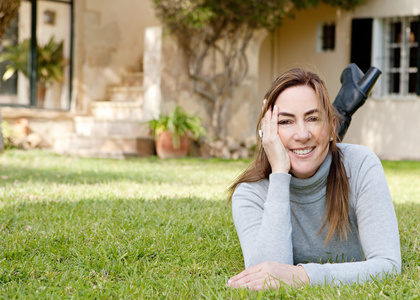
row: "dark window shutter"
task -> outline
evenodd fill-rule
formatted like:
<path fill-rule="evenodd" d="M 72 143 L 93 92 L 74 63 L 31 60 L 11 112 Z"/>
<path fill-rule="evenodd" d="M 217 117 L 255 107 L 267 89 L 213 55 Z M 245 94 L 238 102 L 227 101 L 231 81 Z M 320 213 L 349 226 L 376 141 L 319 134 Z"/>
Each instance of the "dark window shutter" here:
<path fill-rule="evenodd" d="M 418 16 L 418 22 L 417 35 L 415 38 L 418 44 L 417 47 L 417 77 L 416 90 L 416 94 L 420 96 L 420 16 Z"/>
<path fill-rule="evenodd" d="M 371 65 L 372 38 L 372 30 L 373 20 L 374 19 L 370 18 L 362 19 L 352 19 L 351 45 L 351 63 L 355 63 L 364 73 L 368 70 Z"/>

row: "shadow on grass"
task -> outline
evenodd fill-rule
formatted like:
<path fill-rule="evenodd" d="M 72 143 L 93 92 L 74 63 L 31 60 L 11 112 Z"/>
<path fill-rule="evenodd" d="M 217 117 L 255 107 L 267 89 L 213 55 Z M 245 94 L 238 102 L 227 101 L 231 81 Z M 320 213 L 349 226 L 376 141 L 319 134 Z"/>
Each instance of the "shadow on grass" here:
<path fill-rule="evenodd" d="M 246 166 L 248 161 L 241 160 L 237 161 L 229 160 L 190 158 L 182 159 L 173 159 L 163 160 L 156 157 L 140 158 L 131 158 L 123 160 L 107 159 L 82 158 L 62 156 L 45 152 L 29 152 L 11 152 L 9 157 L 4 154 L 0 159 L 2 171 L 0 178 L 0 187 L 17 182 L 23 182 L 27 181 L 36 182 L 43 182 L 63 184 L 94 184 L 106 182 L 123 181 L 121 180 L 130 181 L 138 183 L 157 182 L 161 183 L 172 182 L 177 179 L 181 178 L 194 179 L 196 173 L 204 177 L 206 171 L 219 173 L 231 169 L 238 169 L 238 172 Z M 231 176 L 232 180 L 237 174 L 233 173 Z"/>
<path fill-rule="evenodd" d="M 126 180 L 138 182 L 147 182 L 155 180 L 155 176 L 151 173 L 140 173 L 136 172 L 130 173 L 126 173 L 106 171 L 94 172 L 96 171 L 73 171 L 66 169 L 57 170 L 53 169 L 43 168 L 16 167 L 12 169 L 3 169 L 0 181 L 0 186 L 4 186 L 10 184 L 12 184 L 17 181 L 20 182 L 28 181 L 35 182 L 46 182 L 62 184 L 93 184 L 106 182 Z"/>

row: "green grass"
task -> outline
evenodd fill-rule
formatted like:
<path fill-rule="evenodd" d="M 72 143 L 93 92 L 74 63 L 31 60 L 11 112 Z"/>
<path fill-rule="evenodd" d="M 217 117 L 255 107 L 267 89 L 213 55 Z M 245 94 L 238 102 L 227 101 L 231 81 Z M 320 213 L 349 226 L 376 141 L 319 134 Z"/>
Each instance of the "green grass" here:
<path fill-rule="evenodd" d="M 403 272 L 400 276 L 362 285 L 291 288 L 283 288 L 277 291 L 252 292 L 245 290 L 233 290 L 225 287 L 226 280 L 243 269 L 242 253 L 232 221 L 230 207 L 226 200 L 225 189 L 233 178 L 247 165 L 248 161 L 234 161 L 190 159 L 176 160 L 160 160 L 156 158 L 118 160 L 77 158 L 60 156 L 43 151 L 24 151 L 10 150 L 0 155 L 0 299 L 160 299 L 280 299 L 284 298 L 317 299 L 359 299 L 419 299 L 420 265 L 419 219 L 420 211 L 420 162 L 383 162 L 394 201 L 399 223 L 403 260 Z"/>

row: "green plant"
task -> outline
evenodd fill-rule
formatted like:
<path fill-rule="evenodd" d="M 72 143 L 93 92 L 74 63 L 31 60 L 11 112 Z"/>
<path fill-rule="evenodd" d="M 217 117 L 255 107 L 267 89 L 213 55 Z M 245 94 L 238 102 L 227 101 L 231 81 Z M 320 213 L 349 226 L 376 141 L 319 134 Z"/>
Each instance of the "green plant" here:
<path fill-rule="evenodd" d="M 172 132 L 172 137 L 173 145 L 175 149 L 179 148 L 180 144 L 180 137 L 186 134 L 191 133 L 196 140 L 201 136 L 207 136 L 206 132 L 204 128 L 201 124 L 201 120 L 198 116 L 192 115 L 184 111 L 177 105 L 170 114 L 164 114 L 159 117 L 148 122 L 148 126 L 154 134 L 156 139 L 163 131 L 168 131 Z"/>
<path fill-rule="evenodd" d="M 4 150 L 16 148 L 12 141 L 13 131 L 10 125 L 7 121 L 3 120 L 1 122 L 1 130 L 4 142 Z"/>
<path fill-rule="evenodd" d="M 63 41 L 58 43 L 54 41 L 54 37 L 53 35 L 47 44 L 43 45 L 37 45 L 37 82 L 45 86 L 55 81 L 59 82 L 63 81 L 63 67 L 66 63 L 66 61 L 63 57 Z M 7 80 L 17 71 L 21 71 L 25 77 L 28 77 L 29 72 L 28 67 L 30 43 L 30 39 L 26 39 L 17 45 L 11 45 L 6 47 L 4 52 L 0 55 L 0 62 L 4 62 L 7 61 L 6 71 L 2 77 L 3 81 Z"/>

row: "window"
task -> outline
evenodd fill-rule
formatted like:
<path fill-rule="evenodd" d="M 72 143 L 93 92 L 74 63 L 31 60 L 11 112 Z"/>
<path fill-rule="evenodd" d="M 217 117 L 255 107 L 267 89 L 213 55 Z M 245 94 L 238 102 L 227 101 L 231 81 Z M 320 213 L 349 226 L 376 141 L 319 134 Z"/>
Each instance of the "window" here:
<path fill-rule="evenodd" d="M 393 18 L 384 20 L 385 33 L 384 36 L 384 64 L 383 68 L 384 82 L 384 94 L 401 96 L 414 95 L 418 92 L 419 78 L 418 80 L 419 72 L 419 22 L 418 17 L 405 17 L 403 18 Z"/>
<path fill-rule="evenodd" d="M 54 80 L 51 84 L 41 89 L 35 80 L 40 78 L 39 72 L 30 72 L 34 66 L 29 64 L 27 73 L 31 75 L 36 74 L 38 78 L 19 72 L 5 82 L 0 82 L 0 106 L 18 106 L 33 107 L 62 110 L 67 110 L 70 108 L 72 72 L 72 60 L 73 0 L 50 0 L 38 1 L 22 0 L 19 10 L 17 19 L 10 25 L 8 33 L 0 41 L 0 52 L 4 51 L 5 45 L 14 45 L 26 42 L 33 36 L 35 37 L 39 46 L 43 47 L 48 44 L 52 36 L 56 44 L 63 42 L 63 56 L 66 63 L 63 67 L 63 74 L 64 80 Z M 0 64 L 0 77 L 3 76 L 6 66 L 10 62 L 4 62 Z M 48 18 L 43 17 L 43 13 L 47 13 Z M 38 59 L 38 68 L 40 68 L 40 62 Z M 45 93 L 41 93 L 44 89 Z"/>
<path fill-rule="evenodd" d="M 319 52 L 334 51 L 335 49 L 335 23 L 320 23 L 318 27 L 318 36 L 317 51 Z"/>

